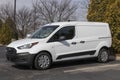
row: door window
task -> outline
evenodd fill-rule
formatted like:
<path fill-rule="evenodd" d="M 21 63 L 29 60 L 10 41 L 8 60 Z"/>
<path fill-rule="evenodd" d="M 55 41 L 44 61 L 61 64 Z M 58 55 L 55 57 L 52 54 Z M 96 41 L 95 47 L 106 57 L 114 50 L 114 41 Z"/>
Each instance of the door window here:
<path fill-rule="evenodd" d="M 68 27 L 64 27 L 59 30 L 59 31 L 54 34 L 48 42 L 52 42 L 59 41 L 59 39 L 61 36 L 65 37 L 65 40 L 68 40 L 73 38 L 75 34 L 75 26 L 66 26 Z"/>

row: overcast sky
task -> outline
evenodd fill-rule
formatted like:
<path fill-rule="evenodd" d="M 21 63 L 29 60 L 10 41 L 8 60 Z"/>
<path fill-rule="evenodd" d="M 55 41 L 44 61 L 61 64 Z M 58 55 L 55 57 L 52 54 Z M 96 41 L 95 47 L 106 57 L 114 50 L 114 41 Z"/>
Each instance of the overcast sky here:
<path fill-rule="evenodd" d="M 32 2 L 32 0 L 16 0 L 17 2 L 17 8 L 21 7 L 22 6 L 29 6 L 27 7 L 31 6 Z M 13 4 L 14 2 L 14 0 L 0 0 L 0 5 L 3 4 L 9 4 L 7 3 Z"/>
<path fill-rule="evenodd" d="M 32 5 L 32 0 L 16 0 L 17 2 L 17 8 L 19 8 L 23 6 L 31 7 Z M 82 20 L 82 21 L 86 20 L 87 10 L 82 8 L 79 8 L 78 10 L 79 14 L 78 12 L 76 16 L 79 16 L 79 19 L 77 20 Z M 0 5 L 7 4 L 8 4 L 8 3 L 13 5 L 14 1 L 15 0 L 0 0 Z M 85 0 L 72 0 L 75 2 L 80 1 L 81 2 Z M 80 4 L 79 6 L 81 6 Z"/>

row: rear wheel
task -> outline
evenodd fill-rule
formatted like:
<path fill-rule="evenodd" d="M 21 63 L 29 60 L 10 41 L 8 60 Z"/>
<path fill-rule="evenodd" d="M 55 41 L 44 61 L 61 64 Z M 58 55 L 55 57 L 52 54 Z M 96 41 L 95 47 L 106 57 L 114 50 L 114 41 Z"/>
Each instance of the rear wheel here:
<path fill-rule="evenodd" d="M 36 69 L 44 70 L 50 68 L 52 61 L 51 56 L 46 52 L 42 52 L 35 57 L 34 65 Z"/>
<path fill-rule="evenodd" d="M 98 62 L 104 63 L 108 61 L 109 59 L 109 50 L 102 48 L 99 52 L 98 58 Z"/>

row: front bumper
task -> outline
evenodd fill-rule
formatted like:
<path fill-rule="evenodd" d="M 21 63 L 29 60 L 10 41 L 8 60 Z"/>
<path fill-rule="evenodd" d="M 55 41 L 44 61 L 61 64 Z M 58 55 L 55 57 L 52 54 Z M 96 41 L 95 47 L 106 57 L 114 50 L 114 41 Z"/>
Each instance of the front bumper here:
<path fill-rule="evenodd" d="M 15 63 L 16 64 L 21 65 L 25 65 L 32 66 L 34 62 L 33 63 L 35 55 L 36 54 L 29 54 L 28 52 L 22 53 L 16 53 L 16 49 L 9 47 L 7 47 L 6 50 L 7 51 L 6 56 L 7 60 Z"/>

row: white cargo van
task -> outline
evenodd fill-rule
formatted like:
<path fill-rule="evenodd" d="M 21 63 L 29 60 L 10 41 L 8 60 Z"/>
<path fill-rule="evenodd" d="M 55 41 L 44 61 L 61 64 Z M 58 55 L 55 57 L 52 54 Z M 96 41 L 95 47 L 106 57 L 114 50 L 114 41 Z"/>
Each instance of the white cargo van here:
<path fill-rule="evenodd" d="M 45 69 L 49 68 L 52 63 L 54 62 L 67 60 L 78 59 L 88 58 L 92 58 L 96 57 L 99 62 L 107 62 L 109 58 L 109 49 L 111 46 L 112 41 L 111 38 L 111 33 L 109 27 L 110 26 L 106 23 L 90 22 L 55 22 L 57 23 L 53 23 L 45 25 L 38 30 L 34 33 L 28 38 L 27 38 L 10 43 L 7 48 L 7 53 L 6 55 L 7 59 L 15 63 L 16 64 L 22 64 L 32 66 L 34 65 L 35 68 L 40 69 Z"/>

